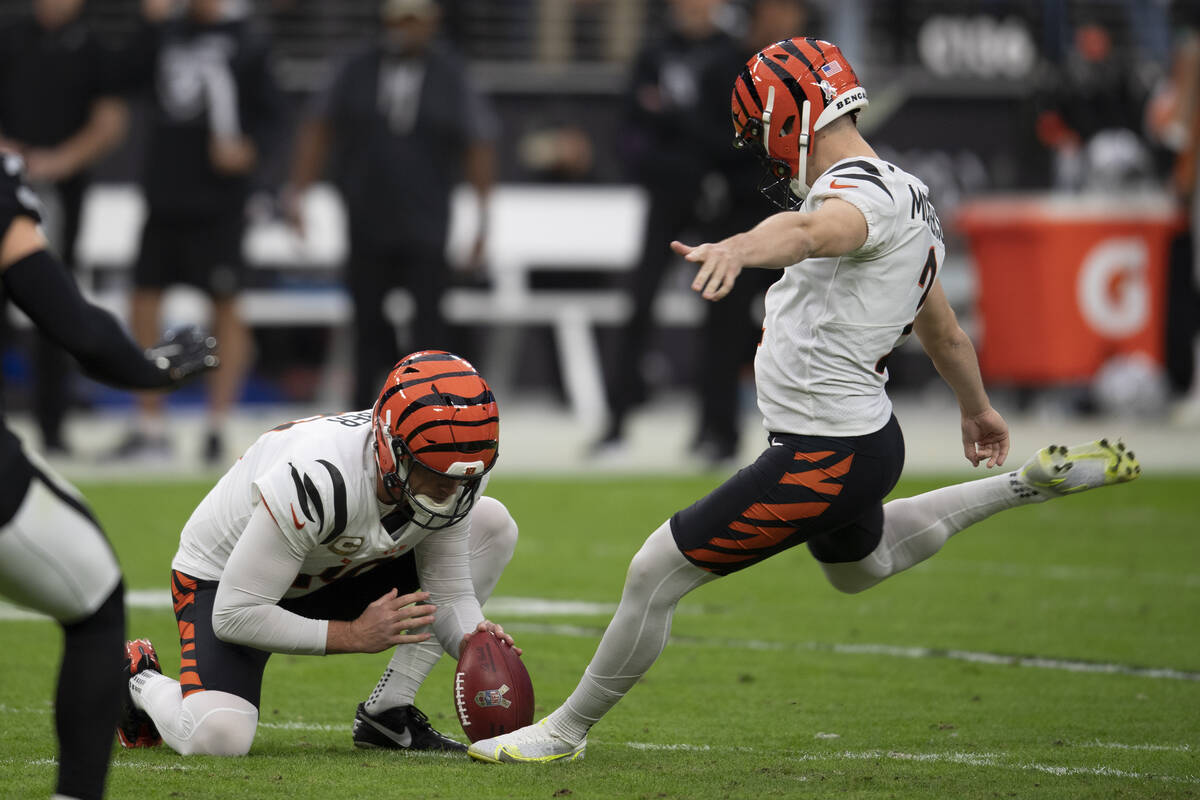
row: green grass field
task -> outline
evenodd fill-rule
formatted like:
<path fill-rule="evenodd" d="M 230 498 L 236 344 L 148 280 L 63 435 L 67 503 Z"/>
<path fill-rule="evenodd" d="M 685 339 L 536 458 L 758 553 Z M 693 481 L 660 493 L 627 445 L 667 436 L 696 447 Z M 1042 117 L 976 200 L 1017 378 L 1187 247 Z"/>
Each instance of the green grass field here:
<path fill-rule="evenodd" d="M 859 596 L 840 595 L 827 584 L 804 547 L 786 552 L 758 567 L 704 587 L 683 600 L 675 619 L 675 639 L 646 678 L 591 734 L 585 762 L 536 768 L 491 767 L 460 759 L 355 750 L 348 725 L 386 663 L 388 656 L 274 657 L 267 669 L 260 730 L 249 758 L 182 758 L 167 749 L 115 751 L 108 792 L 113 798 L 555 798 L 1195 798 L 1200 789 L 1200 477 L 1146 477 L 1133 484 L 1007 512 L 955 537 L 935 558 Z M 497 477 L 488 492 L 508 503 L 523 532 L 516 556 L 497 590 L 497 619 L 524 646 L 542 714 L 554 708 L 573 688 L 609 618 L 604 607 L 525 611 L 512 598 L 615 604 L 629 559 L 651 529 L 716 484 L 717 477 L 531 480 Z M 52 785 L 55 752 L 50 701 L 60 643 L 54 624 L 0 616 L 0 797 L 46 797 Z M 82 485 L 115 545 L 130 589 L 164 591 L 179 528 L 208 485 Z M 169 675 L 177 671 L 179 655 L 173 615 L 165 603 L 131 607 L 129 634 L 153 638 Z M 442 731 L 461 736 L 451 704 L 452 665 L 444 658 L 417 700 Z M 949 481 L 904 480 L 896 494 L 913 494 Z"/>

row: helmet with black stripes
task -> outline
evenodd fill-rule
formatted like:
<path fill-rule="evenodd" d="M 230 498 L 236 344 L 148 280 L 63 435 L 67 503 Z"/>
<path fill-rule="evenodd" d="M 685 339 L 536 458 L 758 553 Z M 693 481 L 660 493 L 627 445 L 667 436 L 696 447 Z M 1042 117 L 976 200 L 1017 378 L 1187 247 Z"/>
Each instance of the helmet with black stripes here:
<path fill-rule="evenodd" d="M 376 460 L 385 490 L 395 502 L 405 501 L 412 507 L 413 521 L 425 528 L 442 528 L 458 522 L 468 514 L 477 499 L 483 476 L 494 466 L 498 455 L 498 408 L 490 388 L 469 361 L 448 352 L 431 350 L 406 355 L 390 372 L 372 412 Z M 409 481 L 414 465 L 458 481 L 457 489 L 443 502 L 411 490 Z"/>
<path fill-rule="evenodd" d="M 814 134 L 841 116 L 860 110 L 868 104 L 866 93 L 854 71 L 837 46 L 816 38 L 795 38 L 775 43 L 759 52 L 749 60 L 735 81 L 731 101 L 736 147 L 750 149 L 764 161 L 768 170 L 759 189 L 780 207 L 791 210 L 798 209 L 810 189 L 806 179 L 808 151 Z"/>

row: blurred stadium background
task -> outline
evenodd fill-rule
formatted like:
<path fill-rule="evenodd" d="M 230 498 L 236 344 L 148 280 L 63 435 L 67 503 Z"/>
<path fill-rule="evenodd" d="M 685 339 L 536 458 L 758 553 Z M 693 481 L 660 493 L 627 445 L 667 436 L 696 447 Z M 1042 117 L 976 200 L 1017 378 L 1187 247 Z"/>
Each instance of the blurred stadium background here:
<path fill-rule="evenodd" d="M 1054 440 L 1121 432 L 1137 445 L 1146 468 L 1200 470 L 1195 441 L 1200 424 L 1200 392 L 1192 381 L 1197 307 L 1186 212 L 1171 183 L 1185 140 L 1159 124 L 1173 97 L 1172 71 L 1187 35 L 1200 21 L 1200 4 L 1187 0 L 807 0 L 808 33 L 839 43 L 867 87 L 872 102 L 859 122 L 879 153 L 926 180 L 947 230 L 949 259 L 942 273 L 947 292 L 978 347 L 996 406 L 1010 418 L 1020 453 Z M 616 144 L 632 59 L 641 44 L 663 34 L 666 0 L 443 0 L 443 33 L 468 57 L 472 72 L 499 110 L 503 126 L 486 283 L 463 281 L 446 300 L 457 349 L 472 355 L 497 390 L 506 424 L 503 465 L 552 472 L 594 466 L 584 453 L 603 421 L 600 361 L 628 309 L 616 286 L 636 257 L 645 198 L 624 172 Z M 260 431 L 283 418 L 343 409 L 349 401 L 349 303 L 339 279 L 346 247 L 336 192 L 324 186 L 309 197 L 310 235 L 301 242 L 282 224 L 275 199 L 286 175 L 291 143 L 285 140 L 261 167 L 245 247 L 251 275 L 243 307 L 253 327 L 258 358 L 227 448 L 232 458 Z M 701 302 L 686 290 L 691 276 L 681 263 L 668 279 L 658 310 L 659 329 L 645 345 L 644 371 L 655 393 L 632 423 L 632 446 L 622 469 L 699 469 L 687 450 L 695 403 L 692 380 L 705 358 L 696 345 Z M 275 69 L 296 122 L 337 56 L 377 30 L 379 0 L 241 0 L 240 12 L 254 17 L 272 33 Z M 123 314 L 143 209 L 136 185 L 142 136 L 136 113 L 129 137 L 95 170 L 76 256 L 84 288 Z M 910 467 L 940 470 L 962 466 L 953 403 L 914 341 L 891 362 L 891 391 L 908 434 Z M 61 466 L 77 474 L 115 441 L 132 411 L 131 397 L 77 377 L 66 435 L 76 454 Z M 178 472 L 194 471 L 202 421 L 201 390 L 195 388 L 170 398 Z M 29 367 L 19 320 L 3 357 L 5 401 L 18 430 L 28 431 Z M 84 16 L 101 37 L 119 46 L 139 20 L 139 0 L 88 0 Z M 565 173 L 544 159 L 546 139 L 564 131 L 580 134 L 587 156 Z M 1095 111 L 1074 156 L 1057 152 L 1062 123 L 1081 107 Z M 180 289 L 167 302 L 171 321 L 203 320 L 205 303 Z M 469 190 L 458 195 L 450 252 L 460 256 L 468 240 Z M 1108 32 L 1110 47 L 1092 53 L 1078 34 L 1088 24 Z M 732 30 L 745 23 L 749 1 L 731 0 L 721 13 Z M 758 430 L 749 372 L 742 404 L 746 431 Z M 0 0 L 0 23 L 28 12 L 29 0 Z M 390 306 L 401 324 L 411 311 L 402 292 Z M 762 445 L 757 433 L 741 440 L 747 456 Z"/>

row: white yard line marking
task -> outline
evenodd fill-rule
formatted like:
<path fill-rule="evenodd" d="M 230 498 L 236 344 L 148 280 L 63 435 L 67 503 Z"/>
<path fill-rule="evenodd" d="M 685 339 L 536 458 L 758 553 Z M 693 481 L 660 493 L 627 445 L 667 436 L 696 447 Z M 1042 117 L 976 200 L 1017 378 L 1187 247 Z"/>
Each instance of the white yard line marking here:
<path fill-rule="evenodd" d="M 804 762 L 839 760 L 888 760 L 922 762 L 940 762 L 982 767 L 993 767 L 1033 771 L 1064 777 L 1079 775 L 1161 781 L 1190 784 L 1200 784 L 1200 778 L 1191 775 L 1177 776 L 1126 771 L 1106 766 L 1092 767 L 1072 767 L 1011 760 L 1013 756 L 1003 753 L 912 753 L 878 750 L 844 751 L 826 754 L 814 753 L 780 755 L 786 760 Z M 712 751 L 767 752 L 759 748 L 700 745 L 626 742 L 621 746 L 644 751 L 686 751 L 707 752 Z M 1181 749 L 1190 750 L 1186 745 Z"/>
<path fill-rule="evenodd" d="M 1194 749 L 1187 744 L 1175 746 L 1169 745 L 1143 744 L 1128 744 L 1116 742 L 1091 741 L 1093 742 L 1069 742 L 1070 746 L 1081 747 L 1144 751 L 1186 752 L 1190 752 Z"/>
<path fill-rule="evenodd" d="M 1124 582 L 1155 586 L 1180 586 L 1188 588 L 1200 587 L 1200 574 L 1151 572 L 1137 571 L 1116 567 L 1058 564 L 1033 565 L 1018 563 L 979 561 L 940 557 L 921 564 L 922 569 L 931 572 L 965 572 L 1013 578 L 1027 578 L 1040 580 L 1069 581 L 1109 584 L 1117 582 Z"/>
<path fill-rule="evenodd" d="M 492 597 L 486 604 L 488 614 L 498 618 L 562 616 L 611 616 L 617 608 L 616 603 L 601 603 L 577 601 L 550 600 L 541 598 L 509 597 Z"/>
<path fill-rule="evenodd" d="M 908 761 L 941 762 L 986 767 L 996 767 L 1038 772 L 1060 776 L 1072 776 L 1081 775 L 1125 778 L 1137 780 L 1155 780 L 1191 784 L 1200 784 L 1200 778 L 1190 775 L 1182 776 L 1160 775 L 1120 770 L 1106 766 L 1094 767 L 1068 767 L 1030 762 L 1019 762 L 1006 761 L 1012 757 L 1002 753 L 929 753 L 917 754 L 878 750 L 874 751 L 845 751 L 835 754 L 834 758 L 857 759 L 884 759 Z M 804 754 L 793 758 L 802 761 L 814 761 L 823 759 L 820 754 Z"/>
<path fill-rule="evenodd" d="M 782 642 L 759 640 L 733 640 L 687 637 L 672 637 L 671 642 L 677 645 L 785 652 L 810 651 L 852 655 L 886 656 L 910 659 L 943 659 L 998 666 L 1016 666 L 1091 674 L 1111 674 L 1156 679 L 1200 681 L 1200 672 L 1166 668 L 1043 657 L 1034 655 L 1017 655 L 872 643 Z M 616 608 L 612 604 L 515 597 L 491 598 L 487 606 L 489 614 L 508 619 L 525 617 L 542 618 L 556 616 L 610 616 Z M 511 631 L 597 639 L 604 632 L 598 628 L 571 625 L 529 622 L 513 622 L 506 625 Z M 134 590 L 127 592 L 127 607 L 157 610 L 171 610 L 171 602 L 168 590 Z M 43 616 L 0 601 L 0 621 L 48 620 Z"/>
<path fill-rule="evenodd" d="M 111 767 L 127 767 L 140 770 L 177 771 L 187 771 L 197 768 L 180 763 L 170 764 L 156 764 L 120 759 L 114 759 L 111 763 Z M 20 761 L 16 759 L 0 759 L 0 765 L 52 766 L 57 767 L 59 761 L 55 758 L 41 758 L 24 761 Z"/>
<path fill-rule="evenodd" d="M 351 725 L 341 724 L 332 724 L 310 723 L 295 721 L 289 722 L 259 722 L 259 727 L 264 728 L 280 730 L 287 730 L 333 732 L 350 732 Z"/>
<path fill-rule="evenodd" d="M 911 659 L 945 659 L 1000 666 L 1017 666 L 1082 673 L 1113 674 L 1146 678 L 1191 681 L 1200 681 L 1200 672 L 1163 668 L 1029 656 L 1023 656 L 956 650 L 947 650 L 917 646 L 902 646 L 866 643 L 856 644 L 817 642 L 776 642 L 772 641 L 715 639 L 672 636 L 669 642 L 675 645 L 784 652 L 819 651 L 853 655 L 879 655 Z M 505 626 L 511 632 L 535 633 L 585 638 L 597 638 L 603 634 L 602 629 L 560 624 L 544 624 L 516 622 Z"/>
<path fill-rule="evenodd" d="M 531 617 L 538 618 L 558 616 L 610 616 L 615 612 L 616 604 L 520 597 L 493 597 L 487 604 L 488 612 L 498 617 Z M 126 592 L 126 607 L 147 610 L 170 610 L 172 606 L 170 591 L 166 589 L 139 589 Z M 45 620 L 45 616 L 0 600 L 0 620 Z"/>
<path fill-rule="evenodd" d="M 992 767 L 1044 773 L 1060 777 L 1089 776 L 1149 780 L 1200 785 L 1200 778 L 1190 775 L 1177 776 L 1127 771 L 1106 766 L 1082 767 L 1043 764 L 1036 762 L 1015 761 L 1010 754 L 993 752 L 975 753 L 953 752 L 913 753 L 880 750 L 846 751 L 823 753 L 781 753 L 763 748 L 700 744 L 631 742 L 611 743 L 599 740 L 592 745 L 619 747 L 652 752 L 729 752 L 774 754 L 785 760 L 805 763 L 844 760 L 885 760 L 956 764 L 979 767 Z M 351 726 L 347 724 L 330 724 L 286 721 L 282 722 L 261 722 L 260 727 L 278 730 L 349 734 Z M 1082 743 L 1068 743 L 1068 747 L 1101 748 L 1179 752 L 1192 752 L 1190 745 L 1130 744 L 1094 741 Z M 181 764 L 151 764 L 118 758 L 111 763 L 115 767 L 182 771 L 192 768 Z M 21 763 L 32 766 L 57 766 L 57 759 L 35 759 Z M 17 713 L 23 710 L 0 706 L 0 713 Z M 0 765 L 18 764 L 16 759 L 0 759 Z"/>

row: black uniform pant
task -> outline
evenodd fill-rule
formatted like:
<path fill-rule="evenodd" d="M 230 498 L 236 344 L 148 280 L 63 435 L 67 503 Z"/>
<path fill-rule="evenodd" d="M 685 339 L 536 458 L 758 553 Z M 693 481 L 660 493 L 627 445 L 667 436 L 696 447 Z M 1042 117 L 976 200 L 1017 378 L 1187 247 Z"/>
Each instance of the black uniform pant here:
<path fill-rule="evenodd" d="M 172 570 L 172 593 L 181 643 L 180 683 L 184 698 L 198 691 L 222 691 L 234 694 L 259 707 L 263 675 L 271 653 L 252 647 L 223 641 L 215 634 L 212 624 L 212 614 L 218 582 L 198 579 Z M 352 577 L 341 578 L 310 594 L 280 601 L 278 605 L 293 613 L 315 619 L 351 621 L 359 617 L 367 606 L 395 587 L 401 595 L 415 590 L 419 587 L 415 558 L 411 552 Z"/>
<path fill-rule="evenodd" d="M 610 363 L 606 387 L 612 429 L 619 431 L 628 412 L 645 400 L 647 391 L 641 373 L 641 359 L 653 326 L 653 307 L 667 267 L 673 258 L 669 245 L 695 219 L 696 188 L 674 182 L 665 181 L 646 185 L 649 196 L 649 208 L 638 262 L 629 277 L 628 292 L 633 306 L 630 318 L 619 334 L 615 356 Z"/>
<path fill-rule="evenodd" d="M 760 562 L 773 555 L 805 542 L 817 560 L 828 563 L 855 561 L 865 557 L 877 547 L 883 532 L 883 500 L 899 479 L 904 463 L 904 436 L 894 415 L 882 429 L 867 435 L 839 437 L 771 433 L 769 445 L 754 463 L 742 469 L 702 499 L 673 515 L 669 524 L 682 555 L 698 567 L 724 576 Z"/>
<path fill-rule="evenodd" d="M 648 183 L 649 207 L 639 260 L 630 277 L 629 292 L 634 307 L 629 320 L 620 333 L 615 357 L 610 363 L 607 384 L 611 431 L 619 433 L 627 413 L 645 399 L 647 391 L 640 372 L 640 361 L 653 327 L 653 307 L 667 268 L 674 257 L 668 244 L 691 227 L 697 228 L 696 235 L 714 241 L 749 229 L 775 210 L 757 191 L 746 193 L 736 181 L 747 180 L 739 173 L 729 179 L 732 195 L 725 211 L 708 220 L 700 220 L 695 210 L 698 187 L 679 180 Z M 706 301 L 703 327 L 698 342 L 695 386 L 700 400 L 700 416 L 695 438 L 697 444 L 709 441 L 724 449 L 736 446 L 738 435 L 739 374 L 743 365 L 752 360 L 760 331 L 754 323 L 753 306 L 780 273 L 776 270 L 748 269 L 740 275 L 731 294 L 717 303 Z"/>
<path fill-rule="evenodd" d="M 739 418 L 740 373 L 744 365 L 752 362 L 757 345 L 761 338 L 761 327 L 755 325 L 755 305 L 761 317 L 763 293 L 780 274 L 777 270 L 747 269 L 740 274 L 730 294 L 717 303 L 707 303 L 701 338 L 701 356 L 697 369 L 697 388 L 700 399 L 700 417 L 695 438 L 697 444 L 707 441 L 724 450 L 736 450 L 739 435 Z"/>
<path fill-rule="evenodd" d="M 1175 237 L 1169 249 L 1167 294 L 1165 322 L 1165 352 L 1166 372 L 1171 391 L 1177 395 L 1185 395 L 1196 381 L 1193 343 L 1200 326 L 1200 295 L 1197 291 L 1194 263 L 1194 250 L 1197 241 L 1191 231 Z"/>
<path fill-rule="evenodd" d="M 716 303 L 706 301 L 696 381 L 700 404 L 700 414 L 695 439 L 697 444 L 708 442 L 719 452 L 731 453 L 736 450 L 739 434 L 740 373 L 743 367 L 752 362 L 761 336 L 762 297 L 771 284 L 781 276 L 782 270 L 754 268 L 742 271 L 729 295 Z M 778 209 L 757 190 L 758 164 L 729 171 L 726 178 L 730 194 L 727 213 L 714 220 L 713 239 L 718 240 L 750 229 Z"/>
<path fill-rule="evenodd" d="M 396 331 L 385 314 L 384 300 L 393 288 L 405 288 L 410 294 L 416 306 L 404 352 L 428 349 L 450 349 L 446 326 L 440 305 L 448 282 L 447 267 L 442 248 L 416 243 L 400 246 L 381 246 L 366 239 L 351 237 L 347 282 L 354 308 L 354 408 L 370 408 L 376 401 L 385 376 L 401 357 Z"/>

